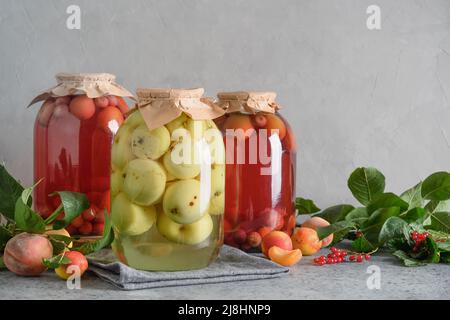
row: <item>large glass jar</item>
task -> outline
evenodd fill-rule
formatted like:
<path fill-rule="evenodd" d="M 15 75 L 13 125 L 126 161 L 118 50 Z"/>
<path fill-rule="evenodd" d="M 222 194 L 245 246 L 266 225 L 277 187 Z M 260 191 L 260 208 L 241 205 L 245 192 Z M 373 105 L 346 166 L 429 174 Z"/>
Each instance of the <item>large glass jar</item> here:
<path fill-rule="evenodd" d="M 258 250 L 262 237 L 272 230 L 281 230 L 291 235 L 295 226 L 295 185 L 296 151 L 295 139 L 292 131 L 286 120 L 278 112 L 278 106 L 275 101 L 276 94 L 272 92 L 225 92 L 218 94 L 218 104 L 228 112 L 216 121 L 224 136 L 226 148 L 226 166 L 225 219 L 224 223 L 225 233 L 225 243 L 242 249 L 246 251 Z"/>
<path fill-rule="evenodd" d="M 108 74 L 57 74 L 58 85 L 39 95 L 32 102 L 44 101 L 38 113 L 34 128 L 34 181 L 38 183 L 34 192 L 34 204 L 36 211 L 46 218 L 61 204 L 58 196 L 50 196 L 56 191 L 71 191 L 85 193 L 92 205 L 66 228 L 71 235 L 98 236 L 103 233 L 104 219 L 103 213 L 105 208 L 109 211 L 110 197 L 110 172 L 111 148 L 113 137 L 124 119 L 124 115 L 129 109 L 123 97 L 133 95 L 115 83 L 115 76 Z"/>
<path fill-rule="evenodd" d="M 111 215 L 115 237 L 112 247 L 114 252 L 121 261 L 136 269 L 169 271 L 195 269 L 205 267 L 216 258 L 223 241 L 224 181 L 225 176 L 224 155 L 224 146 L 221 133 L 211 119 L 224 114 L 220 108 L 202 99 L 203 89 L 182 90 L 170 89 L 141 89 L 137 91 L 138 104 L 125 121 L 114 140 L 112 155 L 111 191 L 112 195 Z"/>

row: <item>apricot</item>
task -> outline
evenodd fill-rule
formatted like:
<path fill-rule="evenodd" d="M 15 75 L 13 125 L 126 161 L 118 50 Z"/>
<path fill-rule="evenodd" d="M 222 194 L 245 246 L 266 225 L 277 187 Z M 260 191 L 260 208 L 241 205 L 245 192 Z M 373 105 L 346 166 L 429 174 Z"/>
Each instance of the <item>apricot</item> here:
<path fill-rule="evenodd" d="M 77 272 L 76 269 L 78 269 L 80 276 L 84 274 L 88 267 L 88 262 L 86 258 L 82 253 L 75 251 L 69 251 L 64 253 L 64 256 L 68 258 L 71 262 L 63 265 L 55 269 L 55 273 L 62 279 L 67 280 L 73 273 Z"/>
<path fill-rule="evenodd" d="M 99 108 L 104 108 L 108 106 L 109 105 L 109 101 L 107 97 L 99 97 L 94 99 L 94 104 Z"/>
<path fill-rule="evenodd" d="M 126 102 L 123 97 L 121 97 L 117 96 L 117 106 L 122 113 L 124 114 L 128 112 L 129 111 L 129 107 L 127 103 Z"/>
<path fill-rule="evenodd" d="M 274 230 L 273 229 L 273 228 L 265 226 L 266 227 L 262 227 L 258 229 L 258 233 L 260 234 L 261 238 L 263 238 L 269 233 Z"/>
<path fill-rule="evenodd" d="M 267 124 L 267 118 L 262 114 L 257 114 L 253 116 L 253 121 L 256 127 L 260 128 L 264 128 Z"/>
<path fill-rule="evenodd" d="M 71 225 L 76 228 L 79 228 L 83 225 L 84 221 L 82 216 L 80 216 L 82 215 L 78 216 L 71 221 Z"/>
<path fill-rule="evenodd" d="M 45 236 L 34 234 L 24 233 L 20 233 L 9 240 L 6 245 L 3 257 L 4 263 L 8 270 L 18 275 L 25 276 L 35 276 L 45 271 L 46 269 L 42 262 L 43 259 L 50 259 L 53 254 L 53 248 L 51 243 Z"/>
<path fill-rule="evenodd" d="M 88 221 L 89 222 L 95 219 L 96 217 L 96 212 L 99 210 L 95 205 L 91 204 L 91 206 L 87 209 L 82 212 L 82 214 L 81 214 L 84 221 Z"/>
<path fill-rule="evenodd" d="M 252 135 L 255 131 L 254 127 L 249 116 L 241 114 L 231 114 L 225 121 L 223 127 L 225 131 L 226 135 L 227 133 L 226 129 L 227 130 L 234 130 L 232 133 L 233 134 L 235 130 L 243 129 L 242 130 L 244 131 L 242 137 L 246 138 Z M 236 137 L 240 137 L 239 133 L 235 133 Z"/>
<path fill-rule="evenodd" d="M 111 96 L 107 96 L 108 102 L 109 100 L 109 105 L 112 106 L 117 106 L 118 104 L 118 100 L 116 96 L 110 95 Z"/>
<path fill-rule="evenodd" d="M 268 135 L 270 136 L 276 133 L 277 133 L 281 141 L 282 140 L 283 140 L 286 135 L 286 127 L 282 119 L 275 115 L 271 114 L 266 114 L 265 116 L 267 120 L 267 123 L 265 127 L 269 132 Z"/>
<path fill-rule="evenodd" d="M 276 246 L 272 246 L 269 250 L 268 257 L 269 255 L 270 260 L 279 264 L 286 267 L 291 266 L 297 263 L 301 260 L 302 256 L 302 252 L 300 249 L 288 250 L 283 249 Z"/>
<path fill-rule="evenodd" d="M 320 217 L 313 217 L 310 219 L 305 221 L 302 225 L 302 227 L 310 228 L 316 230 L 320 227 L 326 227 L 330 225 L 330 223 L 326 220 Z M 326 247 L 332 243 L 333 239 L 333 233 L 322 240 L 322 247 Z"/>
<path fill-rule="evenodd" d="M 104 223 L 96 223 L 92 225 L 92 234 L 95 235 L 103 235 L 104 227 Z"/>
<path fill-rule="evenodd" d="M 111 132 L 116 133 L 121 124 L 123 123 L 124 119 L 123 115 L 120 110 L 115 107 L 111 106 L 109 106 L 105 108 L 98 114 L 97 119 L 97 126 L 107 132 Z"/>
<path fill-rule="evenodd" d="M 83 120 L 87 120 L 91 118 L 94 114 L 95 112 L 95 105 L 93 99 L 90 98 L 85 95 L 80 95 L 71 100 L 69 107 L 70 112 L 78 118 L 78 119 Z"/>
<path fill-rule="evenodd" d="M 322 246 L 322 241 L 320 241 L 316 231 L 314 229 L 303 227 L 296 229 L 292 237 L 292 244 L 294 249 L 300 249 L 303 255 L 307 256 L 312 255 L 319 251 Z"/>
<path fill-rule="evenodd" d="M 246 242 L 250 247 L 255 248 L 259 246 L 260 246 L 262 239 L 261 235 L 257 232 L 253 231 L 254 232 L 250 232 L 247 236 Z"/>
<path fill-rule="evenodd" d="M 79 233 L 82 235 L 90 235 L 92 233 L 93 227 L 91 222 L 87 221 L 85 221 L 78 229 Z"/>
<path fill-rule="evenodd" d="M 54 101 L 49 99 L 44 102 L 38 114 L 38 120 L 39 124 L 45 127 L 49 125 L 48 124 L 55 108 L 55 104 Z"/>
<path fill-rule="evenodd" d="M 284 232 L 280 231 L 272 231 L 262 238 L 261 247 L 262 253 L 268 257 L 268 252 L 271 247 L 276 246 L 283 249 L 288 250 L 292 250 L 293 246 L 292 241 L 288 234 Z"/>

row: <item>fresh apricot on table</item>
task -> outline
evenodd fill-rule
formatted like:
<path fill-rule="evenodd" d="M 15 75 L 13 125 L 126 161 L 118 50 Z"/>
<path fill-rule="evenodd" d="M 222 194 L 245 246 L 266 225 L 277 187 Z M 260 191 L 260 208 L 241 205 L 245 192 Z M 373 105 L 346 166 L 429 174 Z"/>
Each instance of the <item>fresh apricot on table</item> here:
<path fill-rule="evenodd" d="M 316 231 L 314 229 L 302 227 L 295 230 L 292 239 L 292 244 L 294 249 L 300 249 L 303 255 L 307 256 L 312 255 L 319 251 L 322 246 L 322 241 L 320 241 Z"/>
<path fill-rule="evenodd" d="M 302 251 L 299 249 L 287 250 L 280 248 L 276 246 L 272 246 L 269 250 L 268 255 L 270 259 L 271 260 L 279 264 L 286 267 L 291 266 L 297 263 L 301 260 L 302 256 Z"/>
<path fill-rule="evenodd" d="M 230 133 L 226 130 L 233 130 L 230 135 L 234 135 L 239 138 L 239 137 L 246 138 L 251 136 L 255 131 L 253 125 L 249 116 L 240 114 L 231 114 L 225 121 L 223 126 L 226 134 L 228 135 Z"/>
<path fill-rule="evenodd" d="M 268 131 L 268 136 L 270 136 L 274 134 L 278 134 L 280 140 L 283 140 L 286 135 L 286 127 L 282 119 L 279 117 L 273 114 L 266 114 L 265 116 L 267 120 L 267 123 L 265 127 L 269 132 Z"/>
<path fill-rule="evenodd" d="M 69 109 L 71 113 L 81 120 L 85 120 L 89 119 L 94 115 L 95 111 L 95 105 L 93 99 L 90 98 L 85 95 L 79 95 L 72 99 L 69 106 Z"/>
<path fill-rule="evenodd" d="M 50 259 L 53 254 L 53 248 L 51 243 L 45 236 L 34 234 L 24 233 L 20 233 L 9 240 L 5 246 L 3 258 L 4 263 L 8 270 L 18 275 L 25 276 L 36 276 L 48 269 L 42 263 L 43 259 Z"/>
<path fill-rule="evenodd" d="M 102 129 L 108 132 L 117 132 L 119 126 L 123 123 L 124 119 L 123 115 L 120 110 L 115 107 L 111 106 L 109 106 L 105 108 L 98 114 L 97 119 L 97 126 Z"/>
<path fill-rule="evenodd" d="M 64 253 L 64 256 L 68 258 L 71 262 L 63 265 L 55 269 L 55 273 L 62 279 L 67 280 L 70 276 L 79 272 L 79 276 L 82 276 L 88 267 L 88 262 L 86 258 L 82 253 L 75 251 L 69 251 Z"/>
<path fill-rule="evenodd" d="M 330 223 L 326 220 L 320 217 L 312 217 L 312 218 L 305 221 L 302 225 L 302 227 L 310 228 L 316 230 L 320 227 L 326 227 L 330 225 Z M 333 233 L 322 240 L 322 247 L 326 247 L 332 243 L 333 239 Z"/>
<path fill-rule="evenodd" d="M 272 231 L 262 238 L 261 247 L 262 253 L 268 257 L 268 252 L 271 247 L 276 246 L 283 249 L 288 250 L 292 250 L 293 246 L 292 241 L 288 234 L 284 232 L 280 231 Z"/>

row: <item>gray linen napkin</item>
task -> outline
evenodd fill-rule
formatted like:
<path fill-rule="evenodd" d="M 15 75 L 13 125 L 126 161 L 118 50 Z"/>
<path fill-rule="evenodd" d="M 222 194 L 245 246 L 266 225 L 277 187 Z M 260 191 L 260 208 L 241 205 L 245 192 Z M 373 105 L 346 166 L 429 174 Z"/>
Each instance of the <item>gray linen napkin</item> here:
<path fill-rule="evenodd" d="M 166 272 L 152 272 L 137 270 L 127 266 L 117 261 L 110 250 L 103 250 L 88 257 L 90 265 L 89 269 L 102 279 L 107 281 L 124 290 L 129 290 L 200 284 L 206 284 L 235 281 L 265 279 L 279 277 L 288 273 L 289 269 L 278 265 L 264 258 L 253 255 L 247 254 L 235 248 L 225 245 L 222 248 L 219 256 L 216 261 L 206 268 L 197 270 L 188 271 Z"/>

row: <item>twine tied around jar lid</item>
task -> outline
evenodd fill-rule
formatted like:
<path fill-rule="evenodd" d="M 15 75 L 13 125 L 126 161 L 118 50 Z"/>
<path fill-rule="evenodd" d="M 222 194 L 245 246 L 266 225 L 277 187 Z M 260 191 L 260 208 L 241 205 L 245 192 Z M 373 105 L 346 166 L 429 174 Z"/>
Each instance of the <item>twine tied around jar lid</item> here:
<path fill-rule="evenodd" d="M 141 114 L 148 128 L 152 130 L 162 126 L 179 117 L 182 113 L 186 113 L 190 117 L 195 120 L 212 120 L 224 114 L 224 110 L 217 105 L 210 99 L 202 97 L 204 92 L 204 88 L 186 89 L 171 89 L 141 88 L 137 90 L 137 96 L 138 100 L 136 109 L 132 110 L 131 112 L 138 110 Z"/>
<path fill-rule="evenodd" d="M 261 112 L 274 113 L 281 108 L 277 102 L 275 101 L 276 97 L 276 93 L 268 91 L 266 92 L 242 91 L 238 91 L 236 92 L 221 92 L 217 94 L 218 98 L 217 104 L 222 108 L 228 113 L 238 112 L 254 114 Z"/>
<path fill-rule="evenodd" d="M 128 97 L 135 100 L 133 94 L 120 85 L 115 82 L 116 76 L 108 73 L 58 73 L 55 77 L 57 81 L 57 85 L 48 89 L 41 93 L 32 100 L 28 107 L 38 102 L 51 98 L 75 95 L 85 94 L 90 98 L 95 98 L 103 96 L 111 95 L 123 97 Z"/>

